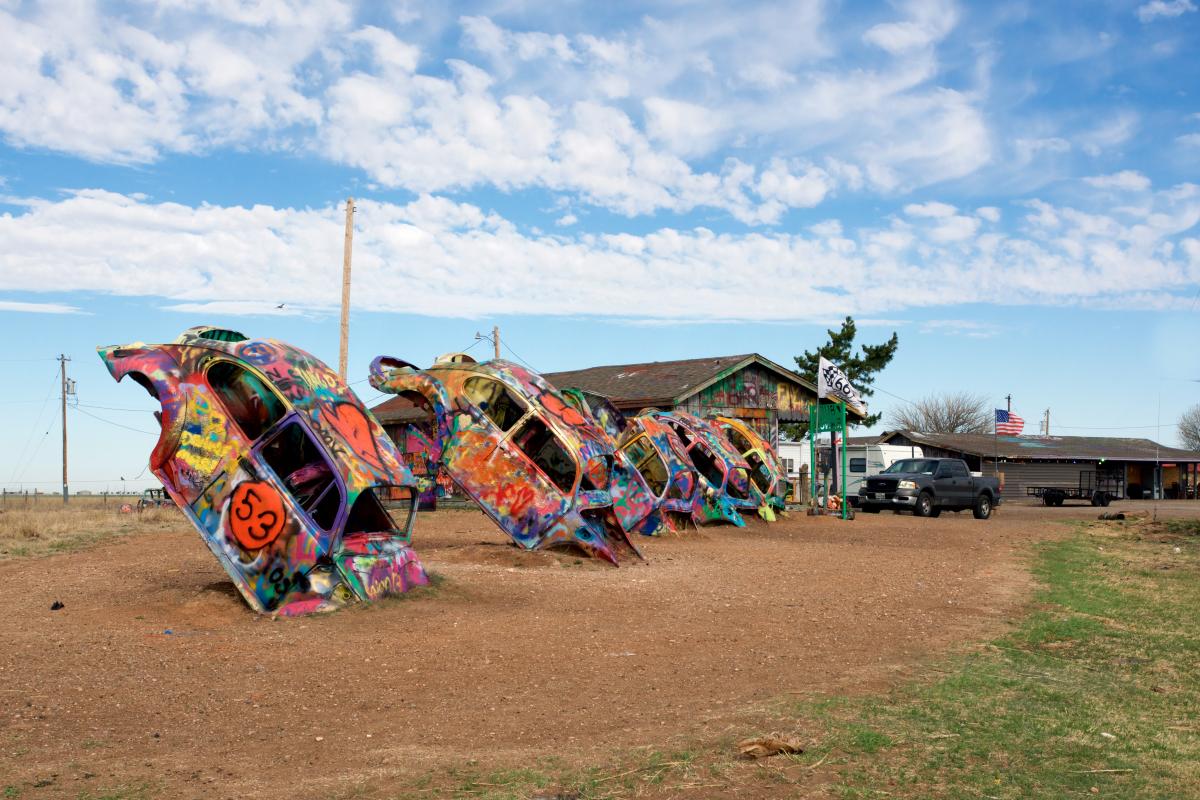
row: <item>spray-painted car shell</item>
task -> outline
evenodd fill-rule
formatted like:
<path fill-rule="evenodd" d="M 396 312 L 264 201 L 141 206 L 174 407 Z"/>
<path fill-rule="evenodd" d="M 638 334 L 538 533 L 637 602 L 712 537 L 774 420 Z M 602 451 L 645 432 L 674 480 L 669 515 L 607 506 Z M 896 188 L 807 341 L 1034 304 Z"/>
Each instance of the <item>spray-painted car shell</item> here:
<path fill-rule="evenodd" d="M 689 460 L 697 472 L 701 490 L 697 494 L 692 513 L 693 519 L 699 524 L 716 521 L 727 521 L 741 528 L 745 523 L 740 512 L 746 510 L 756 510 L 765 505 L 750 479 L 750 465 L 719 432 L 705 421 L 687 412 L 677 410 L 668 412 L 654 410 L 646 413 L 649 417 L 659 420 L 672 429 L 683 443 Z"/>
<path fill-rule="evenodd" d="M 718 416 L 711 421 L 717 428 L 744 457 L 751 467 L 751 478 L 758 490 L 774 510 L 785 510 L 788 486 L 786 474 L 782 463 L 773 449 L 753 428 L 740 419 L 730 417 Z"/>
<path fill-rule="evenodd" d="M 650 415 L 639 415 L 628 419 L 618 443 L 618 449 L 632 461 L 651 486 L 652 492 L 657 488 L 661 511 L 668 513 L 663 517 L 670 521 L 670 514 L 691 516 L 699 499 L 700 485 L 697 472 L 687 456 L 686 448 L 673 430 L 660 419 Z M 658 459 L 651 460 L 647 448 L 651 448 Z"/>
<path fill-rule="evenodd" d="M 380 426 L 340 377 L 311 355 L 273 339 L 254 340 L 217 328 L 192 328 L 170 344 L 101 347 L 97 350 L 115 380 L 130 376 L 160 402 L 160 437 L 151 455 L 150 468 L 202 536 L 249 605 L 257 611 L 289 615 L 328 610 L 353 602 L 371 600 L 429 583 L 425 571 L 410 546 L 417 482 Z M 380 501 L 402 499 L 404 521 L 397 527 Z"/>
<path fill-rule="evenodd" d="M 619 552 L 626 549 L 641 557 L 614 515 L 614 500 L 610 487 L 615 453 L 604 432 L 575 410 L 553 387 L 533 371 L 500 359 L 478 364 L 468 358 L 443 359 L 424 371 L 397 359 L 379 357 L 372 363 L 370 382 L 379 391 L 403 396 L 427 409 L 431 420 L 428 455 L 520 548 L 533 549 L 575 545 L 585 552 L 617 565 Z"/>
<path fill-rule="evenodd" d="M 599 430 L 604 432 L 614 450 L 614 466 L 611 487 L 616 517 L 626 532 L 652 536 L 673 530 L 672 526 L 660 509 L 661 501 L 652 488 L 647 477 L 617 444 L 621 429 L 627 424 L 623 415 L 604 397 L 572 388 L 561 390 L 563 399 Z"/>
<path fill-rule="evenodd" d="M 610 399 L 602 395 L 573 387 L 561 389 L 562 396 L 579 411 L 585 412 L 605 431 L 613 442 L 617 441 L 628 424 L 625 415 L 614 405 Z"/>

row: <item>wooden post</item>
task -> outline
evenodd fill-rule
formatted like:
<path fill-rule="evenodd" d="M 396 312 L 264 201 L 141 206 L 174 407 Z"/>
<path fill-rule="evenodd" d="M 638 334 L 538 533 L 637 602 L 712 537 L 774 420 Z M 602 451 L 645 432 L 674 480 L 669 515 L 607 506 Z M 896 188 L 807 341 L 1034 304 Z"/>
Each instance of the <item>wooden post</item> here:
<path fill-rule="evenodd" d="M 500 351 L 500 330 L 498 326 L 494 326 L 493 331 L 494 355 L 495 359 L 499 359 L 501 354 Z"/>
<path fill-rule="evenodd" d="M 66 412 L 67 404 L 68 387 L 66 373 L 66 364 L 70 359 L 60 353 L 61 390 L 62 438 L 62 481 L 63 505 L 67 504 L 69 499 L 68 480 L 68 447 L 67 416 Z"/>
<path fill-rule="evenodd" d="M 353 214 L 354 210 L 353 197 L 346 200 L 343 268 L 342 281 L 342 296 L 340 330 L 339 367 L 339 375 L 345 381 L 347 377 L 348 347 L 348 334 L 351 282 L 351 264 L 353 229 Z"/>

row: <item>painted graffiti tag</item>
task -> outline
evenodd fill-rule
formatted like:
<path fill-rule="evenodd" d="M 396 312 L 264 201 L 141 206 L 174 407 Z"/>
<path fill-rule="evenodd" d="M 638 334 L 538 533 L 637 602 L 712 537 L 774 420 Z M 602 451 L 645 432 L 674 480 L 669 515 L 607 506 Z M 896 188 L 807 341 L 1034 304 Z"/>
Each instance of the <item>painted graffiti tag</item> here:
<path fill-rule="evenodd" d="M 282 531 L 285 521 L 284 501 L 277 491 L 268 483 L 260 481 L 245 481 L 235 487 L 230 502 L 229 524 L 230 530 L 237 542 L 246 550 L 258 550 L 272 543 Z"/>
<path fill-rule="evenodd" d="M 344 402 L 333 405 L 322 405 L 321 412 L 325 420 L 346 442 L 355 454 L 378 468 L 382 468 L 374 436 L 372 434 L 369 423 L 362 411 L 355 405 Z"/>

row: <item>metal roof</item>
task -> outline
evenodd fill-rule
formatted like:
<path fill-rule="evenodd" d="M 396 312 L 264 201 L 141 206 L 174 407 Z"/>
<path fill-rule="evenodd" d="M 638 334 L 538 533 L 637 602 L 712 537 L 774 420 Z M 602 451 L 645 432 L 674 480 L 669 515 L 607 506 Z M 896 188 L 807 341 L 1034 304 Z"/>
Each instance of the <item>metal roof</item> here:
<path fill-rule="evenodd" d="M 605 396 L 621 409 L 677 405 L 685 399 L 729 374 L 752 364 L 756 363 L 782 378 L 800 386 L 815 396 L 816 388 L 798 374 L 775 363 L 756 353 L 670 361 L 601 366 L 577 370 L 548 373 L 543 376 L 558 388 L 576 388 Z"/>
<path fill-rule="evenodd" d="M 997 455 L 1006 460 L 1069 460 L 1097 461 L 1102 460 L 1127 461 L 1200 462 L 1200 453 L 1161 445 L 1149 439 L 1137 438 L 1071 436 L 996 436 L 985 434 L 943 434 L 908 431 L 892 431 L 884 435 L 880 441 L 886 443 L 901 435 L 919 445 L 926 445 L 960 453 L 993 458 Z"/>

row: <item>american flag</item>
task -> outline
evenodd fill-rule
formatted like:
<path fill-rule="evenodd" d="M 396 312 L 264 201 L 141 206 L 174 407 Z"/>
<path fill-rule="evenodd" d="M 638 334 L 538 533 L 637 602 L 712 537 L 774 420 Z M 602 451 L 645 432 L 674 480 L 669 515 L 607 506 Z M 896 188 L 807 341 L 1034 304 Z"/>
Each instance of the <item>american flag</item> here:
<path fill-rule="evenodd" d="M 1024 420 L 1016 414 L 1006 410 L 1000 409 L 996 409 L 995 416 L 995 431 L 997 435 L 1020 435 L 1023 429 L 1024 424 Z"/>

